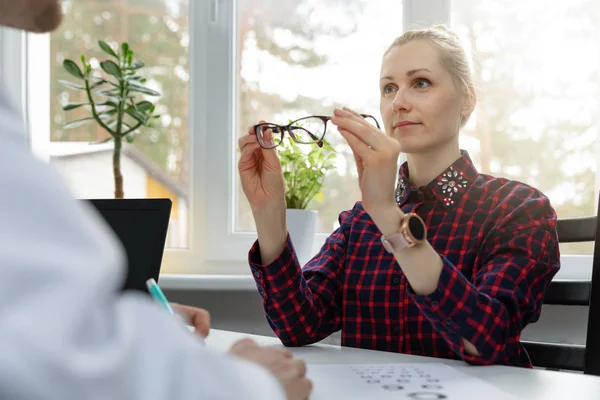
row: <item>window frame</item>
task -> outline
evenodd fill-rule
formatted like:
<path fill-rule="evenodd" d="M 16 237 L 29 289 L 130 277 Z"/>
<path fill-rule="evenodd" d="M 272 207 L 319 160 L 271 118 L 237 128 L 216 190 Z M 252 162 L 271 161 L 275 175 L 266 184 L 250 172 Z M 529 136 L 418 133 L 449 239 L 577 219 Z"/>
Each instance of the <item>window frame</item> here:
<path fill-rule="evenodd" d="M 190 106 L 194 111 L 190 113 L 190 154 L 189 247 L 184 249 L 166 249 L 163 260 L 163 273 L 218 275 L 248 275 L 247 252 L 256 238 L 256 232 L 235 232 L 235 221 L 236 175 L 237 177 L 235 133 L 241 128 L 237 126 L 236 78 L 232 72 L 236 63 L 237 45 L 236 41 L 237 13 L 237 0 L 212 0 L 205 2 L 190 1 L 189 17 L 190 41 Z M 50 134 L 49 118 L 34 118 L 42 112 L 49 112 L 49 55 L 50 49 L 49 34 L 26 34 L 7 28 L 0 28 L 0 83 L 4 84 L 10 98 L 23 113 L 24 122 L 28 129 L 31 148 L 38 157 L 47 159 Z M 403 0 L 403 30 L 440 24 L 451 25 L 451 0 Z M 561 258 L 565 272 L 583 267 L 591 271 L 592 255 L 563 254 Z M 318 234 L 314 244 L 315 251 L 323 244 L 328 234 Z M 596 195 L 600 184 L 600 172 L 596 178 Z M 597 157 L 598 172 L 600 170 L 600 157 Z M 572 275 L 560 273 L 565 279 Z M 36 91 L 34 97 L 31 92 L 33 87 Z M 215 141 L 215 136 L 224 139 Z M 581 270 L 574 275 L 581 276 Z M 231 133 L 224 136 L 221 132 Z"/>

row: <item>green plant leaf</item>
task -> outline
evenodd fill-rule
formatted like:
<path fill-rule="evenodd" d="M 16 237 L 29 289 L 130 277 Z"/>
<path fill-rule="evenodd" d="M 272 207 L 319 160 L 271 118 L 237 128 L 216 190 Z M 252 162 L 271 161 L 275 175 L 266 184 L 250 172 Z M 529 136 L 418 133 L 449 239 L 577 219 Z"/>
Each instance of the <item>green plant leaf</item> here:
<path fill-rule="evenodd" d="M 134 75 L 126 75 L 122 78 L 124 79 L 128 82 L 127 83 L 140 86 L 141 84 L 141 77 L 138 75 L 132 74 Z"/>
<path fill-rule="evenodd" d="M 74 61 L 67 59 L 63 61 L 63 66 L 67 72 L 76 77 L 82 79 L 84 78 L 84 76 L 80 69 Z"/>
<path fill-rule="evenodd" d="M 95 93 L 99 96 L 112 97 L 120 98 L 118 91 L 115 90 L 117 89 L 111 89 L 109 90 L 100 90 Z"/>
<path fill-rule="evenodd" d="M 72 110 L 80 107 L 85 105 L 89 105 L 91 103 L 87 103 L 70 103 L 64 106 L 63 105 L 63 110 L 66 111 Z"/>
<path fill-rule="evenodd" d="M 127 57 L 129 50 L 129 46 L 127 42 L 123 42 L 121 46 L 122 53 L 124 57 Z"/>
<path fill-rule="evenodd" d="M 101 67 L 105 72 L 118 78 L 122 76 L 121 70 L 117 64 L 111 61 L 107 60 L 100 63 Z"/>
<path fill-rule="evenodd" d="M 125 110 L 125 112 L 137 121 L 143 124 L 144 124 L 148 121 L 148 117 L 132 108 L 129 108 Z"/>
<path fill-rule="evenodd" d="M 76 90 L 85 90 L 85 87 L 81 85 L 78 85 L 74 83 L 67 81 L 63 80 L 59 80 L 59 83 L 68 88 Z"/>
<path fill-rule="evenodd" d="M 82 125 L 86 123 L 94 120 L 94 118 L 92 117 L 89 117 L 81 119 L 73 121 L 72 121 L 64 125 L 63 124 L 63 129 L 69 129 L 77 127 Z"/>
<path fill-rule="evenodd" d="M 90 77 L 90 80 L 93 80 L 97 82 L 100 82 L 109 84 L 116 88 L 117 88 L 121 87 L 116 83 L 112 82 L 101 77 L 97 77 L 93 76 L 95 77 Z"/>
<path fill-rule="evenodd" d="M 147 101 L 142 101 L 136 104 L 135 105 L 135 109 L 136 107 L 137 111 L 144 112 L 152 110 L 154 107 L 154 106 L 151 102 Z"/>
<path fill-rule="evenodd" d="M 99 87 L 105 83 L 107 82 L 105 81 L 98 81 L 96 82 L 91 85 L 90 86 L 90 90 L 91 90 L 95 89 Z"/>
<path fill-rule="evenodd" d="M 140 86 L 134 85 L 130 85 L 128 89 L 131 92 L 137 92 L 145 94 L 152 96 L 159 96 L 162 95 L 158 92 L 148 88 Z"/>
<path fill-rule="evenodd" d="M 100 40 L 98 43 L 101 49 L 106 53 L 118 59 L 119 58 L 117 54 L 112 48 L 110 45 L 105 42 Z"/>
<path fill-rule="evenodd" d="M 133 143 L 136 135 L 133 134 L 133 132 L 125 136 L 126 141 L 129 143 Z"/>
<path fill-rule="evenodd" d="M 98 40 L 98 44 L 102 50 L 103 51 L 110 56 L 112 56 L 117 59 L 120 57 L 117 54 L 108 43 L 101 41 L 103 40 Z"/>
<path fill-rule="evenodd" d="M 96 103 L 96 106 L 109 106 L 115 108 L 119 107 L 117 106 L 119 105 L 115 102 L 108 100 L 105 101 Z"/>
<path fill-rule="evenodd" d="M 145 66 L 144 62 L 138 60 L 131 64 L 129 68 L 136 70 L 141 68 Z"/>

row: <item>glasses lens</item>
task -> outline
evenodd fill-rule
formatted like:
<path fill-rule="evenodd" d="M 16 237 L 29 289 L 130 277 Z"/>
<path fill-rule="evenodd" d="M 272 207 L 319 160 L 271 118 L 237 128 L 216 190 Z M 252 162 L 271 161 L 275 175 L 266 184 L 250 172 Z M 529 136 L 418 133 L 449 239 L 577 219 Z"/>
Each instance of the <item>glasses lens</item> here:
<path fill-rule="evenodd" d="M 289 128 L 292 135 L 297 142 L 306 144 L 315 143 L 321 141 L 325 134 L 326 125 L 322 119 L 313 117 L 307 117 L 293 122 Z"/>
<path fill-rule="evenodd" d="M 261 146 L 265 148 L 273 148 L 279 146 L 282 140 L 281 130 L 278 126 L 269 124 L 264 124 L 257 126 L 256 131 L 257 138 Z"/>

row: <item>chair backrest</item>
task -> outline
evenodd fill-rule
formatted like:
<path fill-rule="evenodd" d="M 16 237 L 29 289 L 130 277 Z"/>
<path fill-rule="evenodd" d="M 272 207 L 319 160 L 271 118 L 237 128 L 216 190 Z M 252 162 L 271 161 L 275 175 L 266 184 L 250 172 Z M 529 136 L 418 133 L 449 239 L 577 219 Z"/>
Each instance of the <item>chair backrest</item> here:
<path fill-rule="evenodd" d="M 584 373 L 594 375 L 600 376 L 600 285 L 600 224 L 597 224 L 596 231 L 594 254 L 590 293 L 589 301 L 588 328 L 586 338 L 586 352 Z M 598 215 L 600 215 L 600 205 L 599 203 Z"/>
<path fill-rule="evenodd" d="M 558 280 L 552 282 L 548 288 L 544 300 L 544 304 L 565 305 L 576 305 L 585 306 L 589 305 L 591 286 L 591 282 L 586 280 Z M 596 237 L 597 219 L 596 215 L 591 217 L 559 219 L 557 223 L 557 231 L 560 244 L 561 243 L 587 242 L 594 241 Z"/>
<path fill-rule="evenodd" d="M 594 241 L 594 252 L 592 276 L 591 281 L 583 280 L 556 280 L 549 285 L 544 300 L 544 304 L 563 305 L 589 306 L 588 326 L 585 346 L 553 343 L 523 342 L 531 358 L 533 365 L 554 369 L 565 369 L 582 371 L 587 374 L 600 375 L 600 319 L 592 317 L 600 312 L 600 235 L 597 215 L 591 217 L 562 219 L 557 222 L 557 232 L 560 243 L 586 242 Z M 598 212 L 600 216 L 600 203 Z"/>

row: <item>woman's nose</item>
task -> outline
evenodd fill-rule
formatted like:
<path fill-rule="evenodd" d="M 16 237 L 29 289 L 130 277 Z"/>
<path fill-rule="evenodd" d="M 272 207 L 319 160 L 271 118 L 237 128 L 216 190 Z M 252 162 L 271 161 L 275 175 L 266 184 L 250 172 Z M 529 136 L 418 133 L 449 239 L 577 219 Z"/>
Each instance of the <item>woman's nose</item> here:
<path fill-rule="evenodd" d="M 406 112 L 410 111 L 411 107 L 411 106 L 404 92 L 398 89 L 391 105 L 394 112 L 398 113 L 399 112 Z"/>

